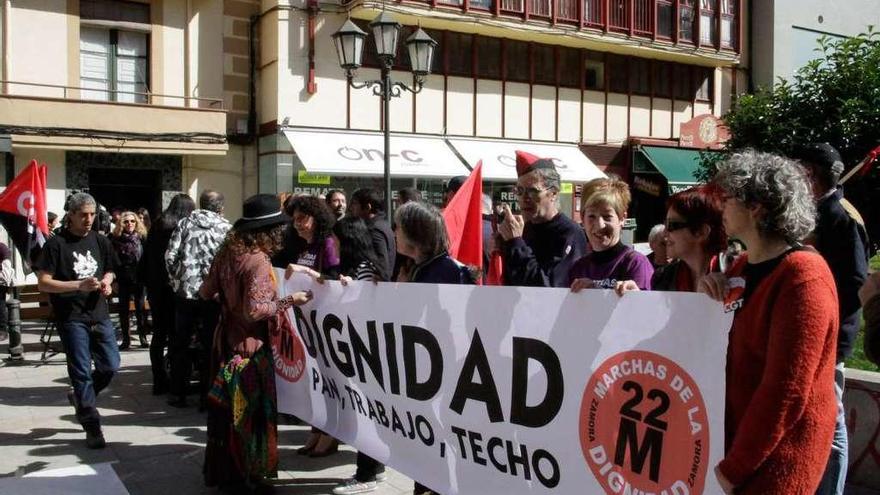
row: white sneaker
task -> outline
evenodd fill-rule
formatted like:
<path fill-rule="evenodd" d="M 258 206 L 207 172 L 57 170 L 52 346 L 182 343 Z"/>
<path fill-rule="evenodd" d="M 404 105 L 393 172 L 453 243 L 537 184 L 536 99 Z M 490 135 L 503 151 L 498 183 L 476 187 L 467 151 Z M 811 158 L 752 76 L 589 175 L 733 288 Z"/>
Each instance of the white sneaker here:
<path fill-rule="evenodd" d="M 361 482 L 352 477 L 339 485 L 332 490 L 332 493 L 336 495 L 351 495 L 375 491 L 377 487 L 377 482 L 373 481 Z"/>

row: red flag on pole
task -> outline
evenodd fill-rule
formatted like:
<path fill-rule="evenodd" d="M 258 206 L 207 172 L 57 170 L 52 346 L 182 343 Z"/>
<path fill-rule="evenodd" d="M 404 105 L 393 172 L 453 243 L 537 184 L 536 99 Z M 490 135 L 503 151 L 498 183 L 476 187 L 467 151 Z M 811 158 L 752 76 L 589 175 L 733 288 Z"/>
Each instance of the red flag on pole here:
<path fill-rule="evenodd" d="M 47 170 L 46 165 L 38 165 L 37 160 L 32 160 L 28 166 L 12 181 L 0 195 L 0 220 L 21 255 L 25 266 L 31 262 L 31 250 L 42 246 L 48 234 L 48 226 L 46 200 L 46 180 Z"/>
<path fill-rule="evenodd" d="M 482 200 L 482 180 L 481 171 L 482 161 L 480 161 L 467 179 L 448 204 L 443 213 L 449 240 L 449 255 L 467 265 L 483 268 L 483 240 L 481 204 Z"/>

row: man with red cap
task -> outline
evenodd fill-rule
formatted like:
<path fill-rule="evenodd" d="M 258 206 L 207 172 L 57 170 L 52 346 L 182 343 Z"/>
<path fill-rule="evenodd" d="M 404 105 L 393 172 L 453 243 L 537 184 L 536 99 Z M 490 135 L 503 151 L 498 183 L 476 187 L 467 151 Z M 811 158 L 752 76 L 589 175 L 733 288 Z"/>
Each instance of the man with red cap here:
<path fill-rule="evenodd" d="M 547 287 L 568 287 L 568 272 L 574 262 L 586 254 L 587 241 L 583 229 L 559 211 L 558 198 L 560 187 L 560 178 L 552 160 L 539 158 L 526 152 L 516 151 L 516 165 L 518 178 L 515 190 L 522 215 L 514 215 L 506 204 L 503 208 L 503 221 L 498 227 L 498 231 L 503 240 L 502 249 L 504 264 L 504 285 Z"/>

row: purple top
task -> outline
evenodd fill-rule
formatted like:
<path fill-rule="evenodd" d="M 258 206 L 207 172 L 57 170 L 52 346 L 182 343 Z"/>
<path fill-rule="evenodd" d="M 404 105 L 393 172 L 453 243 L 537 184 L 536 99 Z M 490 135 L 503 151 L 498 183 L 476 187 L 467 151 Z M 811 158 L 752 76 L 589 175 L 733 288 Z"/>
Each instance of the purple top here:
<path fill-rule="evenodd" d="M 650 283 L 654 268 L 646 256 L 636 251 L 632 247 L 619 243 L 613 247 L 604 251 L 590 253 L 576 261 L 569 273 L 569 286 L 576 278 L 588 278 L 594 281 L 596 288 L 602 288 L 613 289 L 617 281 L 633 280 L 641 290 L 650 290 Z"/>
<path fill-rule="evenodd" d="M 322 242 L 314 242 L 308 245 L 299 255 L 295 263 L 307 267 L 323 273 L 328 268 L 339 266 L 340 262 L 339 257 L 334 238 L 329 236 Z"/>

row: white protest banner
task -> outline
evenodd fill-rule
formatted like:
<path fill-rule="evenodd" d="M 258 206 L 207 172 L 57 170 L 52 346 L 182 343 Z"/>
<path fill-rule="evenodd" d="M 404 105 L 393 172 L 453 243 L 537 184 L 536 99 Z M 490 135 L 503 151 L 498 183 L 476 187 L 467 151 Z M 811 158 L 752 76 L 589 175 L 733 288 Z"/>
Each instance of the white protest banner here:
<path fill-rule="evenodd" d="M 464 286 L 427 284 L 313 283 L 305 276 L 294 276 L 280 291 L 314 290 L 314 301 L 287 313 L 296 331 L 283 332 L 274 340 L 279 410 L 295 415 L 443 494 L 680 494 L 722 493 L 712 470 L 722 456 L 727 335 L 732 317 L 702 294 L 646 292 L 627 293 L 623 298 L 608 290 L 586 290 L 576 295 L 563 289 Z"/>

